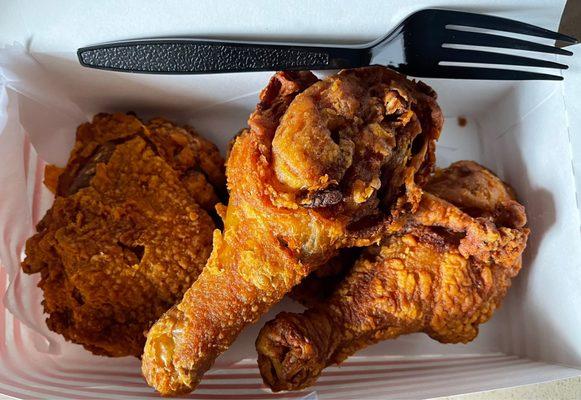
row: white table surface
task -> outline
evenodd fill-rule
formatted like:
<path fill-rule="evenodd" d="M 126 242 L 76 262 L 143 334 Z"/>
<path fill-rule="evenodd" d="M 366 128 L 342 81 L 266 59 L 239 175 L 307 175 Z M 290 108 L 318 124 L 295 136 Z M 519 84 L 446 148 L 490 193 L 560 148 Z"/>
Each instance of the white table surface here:
<path fill-rule="evenodd" d="M 512 388 L 495 390 L 471 394 L 437 398 L 437 400 L 515 400 L 519 399 L 536 400 L 576 400 L 581 399 L 581 377 L 559 380 L 551 382 L 521 386 Z"/>

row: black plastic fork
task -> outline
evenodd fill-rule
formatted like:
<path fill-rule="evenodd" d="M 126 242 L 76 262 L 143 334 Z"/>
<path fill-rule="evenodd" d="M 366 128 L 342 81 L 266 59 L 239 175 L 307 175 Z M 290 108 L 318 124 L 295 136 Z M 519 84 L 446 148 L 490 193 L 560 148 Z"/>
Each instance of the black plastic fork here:
<path fill-rule="evenodd" d="M 558 47 L 496 34 L 477 32 L 472 28 L 521 34 L 562 41 L 573 44 L 578 42 L 575 38 L 532 25 L 500 17 L 440 9 L 425 9 L 410 15 L 401 24 L 385 37 L 364 45 L 339 46 L 223 41 L 184 38 L 176 39 L 146 39 L 115 42 L 82 48 L 77 51 L 82 66 L 117 71 L 164 74 L 189 74 L 281 70 L 326 69 L 352 68 L 375 64 L 387 65 L 407 75 L 422 77 L 461 79 L 515 80 L 562 80 L 562 76 L 536 72 L 511 69 L 482 67 L 481 64 L 567 69 L 566 65 L 551 61 L 472 48 L 503 48 L 571 56 L 572 52 Z"/>

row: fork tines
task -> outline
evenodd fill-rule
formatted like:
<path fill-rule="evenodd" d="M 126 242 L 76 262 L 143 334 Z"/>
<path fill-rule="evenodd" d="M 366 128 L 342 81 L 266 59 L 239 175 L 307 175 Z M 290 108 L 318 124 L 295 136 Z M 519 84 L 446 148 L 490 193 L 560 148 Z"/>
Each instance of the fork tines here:
<path fill-rule="evenodd" d="M 442 77 L 449 77 L 485 79 L 502 79 L 519 80 L 524 79 L 563 80 L 562 76 L 527 71 L 492 68 L 470 67 L 451 65 L 459 63 L 466 64 L 492 64 L 561 69 L 568 69 L 567 65 L 561 63 L 517 55 L 487 51 L 459 48 L 455 45 L 512 49 L 569 56 L 573 55 L 571 51 L 558 47 L 526 40 L 494 34 L 469 31 L 474 28 L 514 33 L 556 40 L 572 44 L 577 43 L 577 39 L 570 36 L 525 23 L 499 17 L 455 11 L 439 10 L 441 14 L 437 16 L 437 20 L 445 25 L 440 60 L 438 68 L 438 75 Z"/>

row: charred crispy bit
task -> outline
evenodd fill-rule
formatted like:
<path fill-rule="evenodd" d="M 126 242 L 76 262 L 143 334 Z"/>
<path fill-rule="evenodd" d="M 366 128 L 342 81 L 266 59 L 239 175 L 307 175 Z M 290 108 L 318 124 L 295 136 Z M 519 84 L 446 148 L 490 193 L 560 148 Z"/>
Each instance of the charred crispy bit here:
<path fill-rule="evenodd" d="M 144 331 L 165 311 L 178 301 L 201 271 L 210 253 L 214 224 L 205 209 L 216 203 L 222 177 L 218 149 L 191 131 L 158 119 L 146 125 L 133 116 L 124 114 L 100 114 L 90 123 L 81 125 L 77 132 L 77 140 L 66 169 L 48 168 L 46 180 L 57 194 L 54 204 L 37 226 L 38 233 L 28 240 L 26 247 L 27 256 L 22 265 L 24 272 L 41 274 L 40 286 L 45 294 L 43 303 L 49 328 L 96 354 L 112 356 L 141 355 L 145 341 Z M 204 171 L 210 178 L 194 190 L 210 191 L 204 203 L 188 183 L 190 169 Z M 209 159 L 202 163 L 200 156 L 208 152 Z"/>
<path fill-rule="evenodd" d="M 226 350 L 245 326 L 256 320 L 312 271 L 333 257 L 341 248 L 369 245 L 378 241 L 383 233 L 391 231 L 393 218 L 417 209 L 421 196 L 420 185 L 433 167 L 435 141 L 440 134 L 442 115 L 430 90 L 384 67 L 370 67 L 345 71 L 321 81 L 309 72 L 284 72 L 276 74 L 261 94 L 259 104 L 249 120 L 249 128 L 237 137 L 228 157 L 227 170 L 230 198 L 224 222 L 224 232 L 215 234 L 212 254 L 200 277 L 185 294 L 183 300 L 164 315 L 149 331 L 141 368 L 147 381 L 165 396 L 192 391 L 219 354 Z M 365 231 L 349 230 L 363 220 Z"/>
<path fill-rule="evenodd" d="M 301 204 L 305 207 L 312 208 L 321 208 L 330 206 L 338 204 L 342 201 L 342 194 L 339 190 L 330 188 L 314 192 L 309 198 Z"/>
<path fill-rule="evenodd" d="M 501 180 L 476 163 L 463 161 L 437 172 L 427 184 L 427 190 L 416 213 L 405 217 L 403 230 L 394 235 L 386 235 L 380 245 L 366 248 L 351 270 L 326 301 L 317 303 L 302 314 L 282 313 L 263 327 L 256 342 L 259 368 L 265 383 L 274 390 L 297 390 L 313 384 L 326 366 L 340 362 L 358 350 L 376 342 L 415 332 L 422 332 L 443 343 L 469 342 L 476 337 L 479 325 L 487 321 L 499 306 L 513 278 L 521 269 L 521 254 L 525 247 L 528 234 L 524 209 L 514 198 L 514 194 Z"/>

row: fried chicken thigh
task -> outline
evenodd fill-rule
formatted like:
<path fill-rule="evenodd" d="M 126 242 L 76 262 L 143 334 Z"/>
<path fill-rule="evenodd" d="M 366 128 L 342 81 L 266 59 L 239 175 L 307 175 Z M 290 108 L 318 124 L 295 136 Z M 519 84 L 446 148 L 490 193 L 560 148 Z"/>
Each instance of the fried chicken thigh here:
<path fill-rule="evenodd" d="M 130 114 L 99 114 L 92 121 L 79 127 L 75 146 L 65 169 L 48 168 L 46 180 L 57 194 L 54 204 L 37 226 L 38 233 L 28 240 L 26 246 L 27 256 L 22 265 L 25 273 L 41 273 L 40 285 L 44 295 L 43 303 L 49 328 L 96 354 L 112 356 L 141 356 L 145 340 L 144 333 L 159 316 L 179 300 L 201 271 L 210 254 L 212 235 L 215 225 L 208 212 L 218 200 L 224 176 L 221 158 L 216 147 L 187 128 L 178 127 L 162 119 L 155 119 L 146 125 Z"/>
<path fill-rule="evenodd" d="M 432 90 L 423 84 L 413 82 L 382 66 L 345 71 L 321 81 L 309 72 L 282 72 L 275 75 L 260 96 L 260 102 L 249 120 L 249 128 L 236 138 L 227 163 L 227 173 L 230 198 L 224 217 L 224 232 L 214 234 L 214 247 L 205 269 L 180 302 L 160 318 L 149 331 L 143 357 L 142 370 L 147 382 L 166 396 L 192 391 L 220 353 L 226 350 L 245 326 L 255 321 L 307 275 L 346 247 L 371 245 L 392 229 L 394 220 L 417 209 L 421 196 L 421 186 L 433 168 L 435 141 L 440 133 L 442 118 Z"/>
<path fill-rule="evenodd" d="M 521 268 L 521 255 L 527 240 L 526 218 L 523 206 L 516 202 L 511 189 L 489 171 L 473 162 L 462 161 L 436 173 L 427 184 L 419 208 L 415 214 L 402 217 L 402 230 L 395 235 L 386 235 L 380 245 L 367 247 L 347 275 L 327 300 L 320 302 L 301 314 L 283 312 L 263 327 L 256 342 L 259 368 L 265 383 L 275 391 L 301 389 L 313 384 L 327 365 L 341 362 L 358 350 L 380 341 L 415 332 L 422 332 L 443 343 L 469 342 L 478 335 L 478 325 L 488 321 L 501 302 L 512 281 Z"/>

